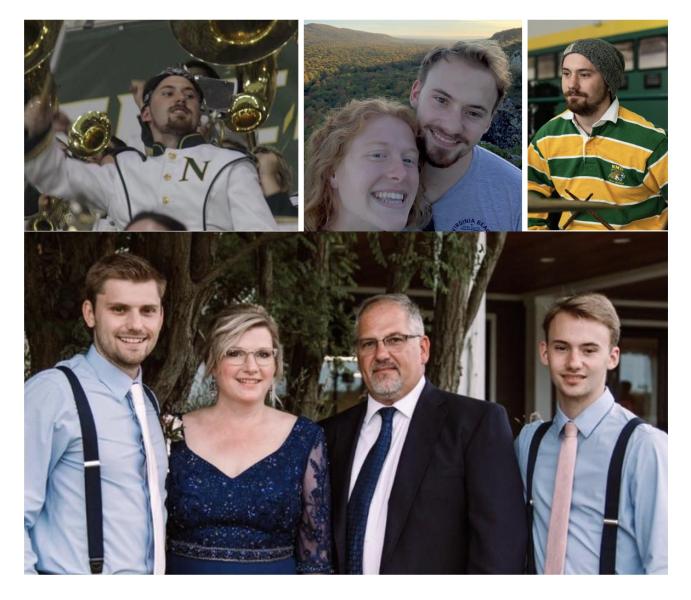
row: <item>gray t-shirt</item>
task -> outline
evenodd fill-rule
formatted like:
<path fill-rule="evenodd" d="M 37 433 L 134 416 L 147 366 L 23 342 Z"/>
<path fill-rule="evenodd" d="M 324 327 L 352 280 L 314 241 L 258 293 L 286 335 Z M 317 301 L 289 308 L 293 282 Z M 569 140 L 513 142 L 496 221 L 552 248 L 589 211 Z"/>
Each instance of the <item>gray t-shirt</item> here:
<path fill-rule="evenodd" d="M 438 200 L 432 206 L 434 231 L 521 231 L 522 195 L 522 175 L 521 170 L 497 155 L 479 146 L 474 146 L 471 166 L 463 177 L 458 181 Z"/>

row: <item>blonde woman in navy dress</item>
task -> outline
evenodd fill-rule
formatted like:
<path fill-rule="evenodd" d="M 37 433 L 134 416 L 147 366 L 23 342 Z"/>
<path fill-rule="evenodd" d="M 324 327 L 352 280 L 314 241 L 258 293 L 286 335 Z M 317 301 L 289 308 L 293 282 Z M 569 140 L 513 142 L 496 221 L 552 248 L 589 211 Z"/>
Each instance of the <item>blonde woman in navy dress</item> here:
<path fill-rule="evenodd" d="M 330 573 L 330 519 L 328 471 L 324 437 L 321 427 L 303 417 L 298 417 L 270 406 L 266 399 L 274 396 L 275 383 L 282 375 L 282 351 L 275 322 L 262 306 L 236 305 L 222 313 L 214 323 L 209 337 L 205 361 L 207 373 L 214 378 L 218 394 L 216 403 L 183 415 L 180 439 L 171 444 L 167 507 L 168 511 L 167 573 Z"/>

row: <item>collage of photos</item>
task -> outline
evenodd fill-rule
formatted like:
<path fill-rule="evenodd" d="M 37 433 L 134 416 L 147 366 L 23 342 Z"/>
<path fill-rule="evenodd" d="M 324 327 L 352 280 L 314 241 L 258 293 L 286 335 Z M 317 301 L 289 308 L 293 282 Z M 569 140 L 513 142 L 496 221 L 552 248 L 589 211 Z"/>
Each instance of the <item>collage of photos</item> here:
<path fill-rule="evenodd" d="M 24 21 L 24 574 L 668 574 L 668 24 L 667 20 L 315 21 L 306 19 L 237 21 Z"/>

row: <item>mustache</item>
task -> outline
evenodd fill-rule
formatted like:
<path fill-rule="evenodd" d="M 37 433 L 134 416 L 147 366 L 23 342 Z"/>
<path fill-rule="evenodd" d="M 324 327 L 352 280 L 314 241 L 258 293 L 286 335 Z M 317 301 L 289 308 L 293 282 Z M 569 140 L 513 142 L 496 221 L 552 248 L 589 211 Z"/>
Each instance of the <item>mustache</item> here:
<path fill-rule="evenodd" d="M 423 129 L 432 133 L 432 130 L 436 130 L 446 137 L 451 138 L 454 142 L 458 142 L 466 144 L 470 143 L 463 135 L 459 134 L 453 134 L 440 127 L 436 126 L 427 126 Z"/>
<path fill-rule="evenodd" d="M 396 364 L 390 361 L 382 361 L 378 362 L 375 362 L 371 369 L 372 373 L 376 373 L 378 370 L 387 369 L 394 369 L 398 371 L 398 368 Z"/>

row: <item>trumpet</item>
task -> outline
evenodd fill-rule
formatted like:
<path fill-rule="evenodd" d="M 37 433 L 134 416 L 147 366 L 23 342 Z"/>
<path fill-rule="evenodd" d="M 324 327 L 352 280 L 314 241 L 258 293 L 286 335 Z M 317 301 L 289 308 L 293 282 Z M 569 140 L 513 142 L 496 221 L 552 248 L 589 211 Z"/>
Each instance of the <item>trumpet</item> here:
<path fill-rule="evenodd" d="M 78 117 L 72 125 L 68 133 L 68 140 L 67 144 L 68 148 L 73 155 L 79 158 L 88 158 L 99 154 L 105 150 L 110 143 L 112 136 L 112 126 L 109 118 L 106 113 L 98 111 L 90 111 Z"/>

